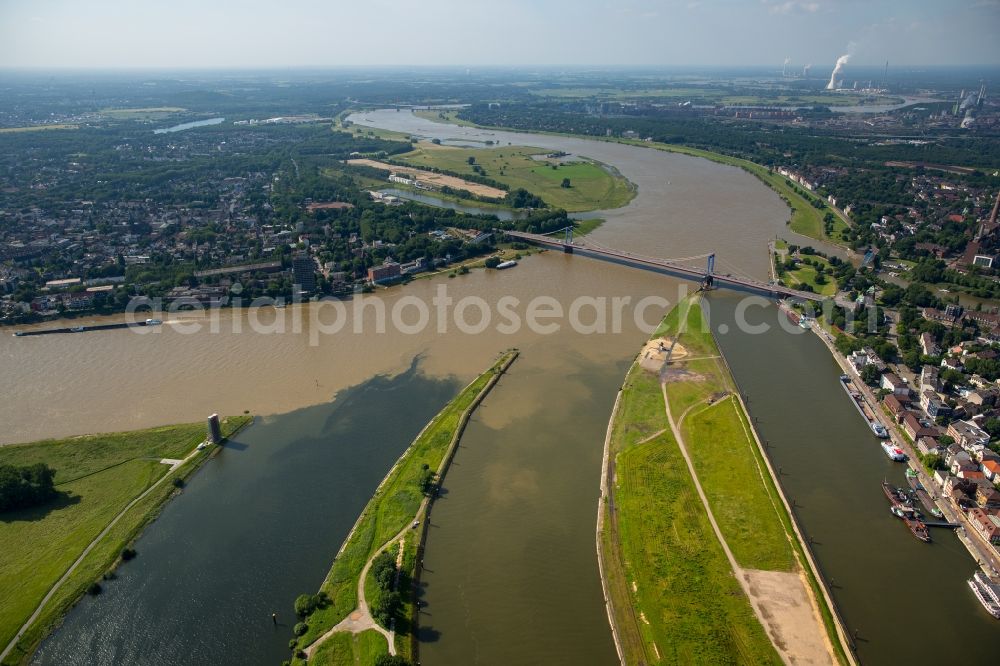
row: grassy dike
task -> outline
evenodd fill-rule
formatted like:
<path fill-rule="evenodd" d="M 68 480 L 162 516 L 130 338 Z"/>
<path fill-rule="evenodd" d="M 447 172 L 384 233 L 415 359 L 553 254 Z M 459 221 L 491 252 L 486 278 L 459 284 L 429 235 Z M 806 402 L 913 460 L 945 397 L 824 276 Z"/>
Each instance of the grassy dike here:
<path fill-rule="evenodd" d="M 703 320 L 697 296 L 672 309 L 653 337 L 679 335 L 686 354 L 668 367 L 664 389 L 659 375 L 633 363 L 622 387 L 608 431 L 605 468 L 598 524 L 598 548 L 609 614 L 624 663 L 733 663 L 756 664 L 781 662 L 714 533 L 665 414 L 665 394 L 715 518 L 740 569 L 785 572 L 804 571 L 838 661 L 848 663 L 827 599 L 817 582 L 794 525 L 757 442 L 724 360 Z"/>
<path fill-rule="evenodd" d="M 159 509 L 178 489 L 164 477 L 183 480 L 219 449 L 211 447 L 196 454 L 173 472 L 160 459 L 184 459 L 205 437 L 204 422 L 125 432 L 76 437 L 0 447 L 0 464 L 25 465 L 43 462 L 56 470 L 56 488 L 65 495 L 44 506 L 5 514 L 0 521 L 0 542 L 4 545 L 0 561 L 0 589 L 4 600 L 0 607 L 0 650 L 7 646 L 47 594 L 88 547 L 131 502 L 148 490 L 153 489 L 123 514 L 58 588 L 4 660 L 3 665 L 25 663 L 43 638 L 58 625 L 62 617 L 85 592 L 88 586 L 116 567 L 122 551 L 158 513 Z M 252 415 L 226 418 L 222 422 L 223 435 L 229 437 L 253 421 Z"/>
<path fill-rule="evenodd" d="M 415 520 L 420 520 L 419 529 L 408 531 L 403 538 L 402 573 L 400 591 L 402 610 L 397 619 L 395 647 L 399 655 L 415 659 L 417 646 L 416 631 L 418 609 L 415 590 L 419 576 L 419 564 L 431 502 L 421 493 L 420 482 L 426 469 L 435 470 L 439 484 L 446 472 L 471 414 L 519 355 L 518 350 L 512 349 L 502 354 L 493 365 L 469 384 L 428 423 L 383 479 L 342 545 L 320 590 L 331 599 L 330 605 L 315 611 L 305 619 L 308 629 L 296 642 L 294 652 L 306 648 L 331 629 L 356 608 L 358 581 L 365 564 Z M 310 664 L 340 664 L 371 663 L 362 660 L 368 653 L 383 654 L 388 650 L 384 638 L 372 630 L 355 635 L 335 633 L 317 649 Z M 372 585 L 366 585 L 366 596 L 371 599 Z M 292 663 L 304 663 L 296 657 Z"/>

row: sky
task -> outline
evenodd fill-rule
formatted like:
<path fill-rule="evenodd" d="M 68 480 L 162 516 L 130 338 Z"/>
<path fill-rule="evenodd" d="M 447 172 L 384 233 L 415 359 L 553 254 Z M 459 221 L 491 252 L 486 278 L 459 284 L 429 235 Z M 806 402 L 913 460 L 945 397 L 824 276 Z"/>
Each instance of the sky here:
<path fill-rule="evenodd" d="M 605 65 L 678 66 L 776 65 L 832 67 L 838 56 L 850 53 L 854 64 L 933 65 L 1000 64 L 1000 0 L 563 0 L 136 0 L 0 0 L 0 68 L 261 68 L 382 66 L 386 65 L 441 66 Z"/>

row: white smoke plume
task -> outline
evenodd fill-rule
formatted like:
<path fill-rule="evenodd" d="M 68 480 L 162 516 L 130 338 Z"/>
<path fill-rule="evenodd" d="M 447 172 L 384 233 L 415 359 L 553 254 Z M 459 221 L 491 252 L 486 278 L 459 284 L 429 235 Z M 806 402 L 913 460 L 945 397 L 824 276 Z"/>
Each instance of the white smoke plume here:
<path fill-rule="evenodd" d="M 846 54 L 839 57 L 837 61 L 829 82 L 825 89 L 830 90 L 834 90 L 837 86 L 837 77 L 842 71 L 844 66 L 848 63 L 851 54 Z"/>
<path fill-rule="evenodd" d="M 791 59 L 790 57 L 786 57 L 783 62 L 782 77 L 786 76 L 786 72 L 787 66 L 791 63 Z"/>
<path fill-rule="evenodd" d="M 802 76 L 804 77 L 808 77 L 812 66 L 812 64 L 806 64 L 803 68 L 802 72 Z"/>

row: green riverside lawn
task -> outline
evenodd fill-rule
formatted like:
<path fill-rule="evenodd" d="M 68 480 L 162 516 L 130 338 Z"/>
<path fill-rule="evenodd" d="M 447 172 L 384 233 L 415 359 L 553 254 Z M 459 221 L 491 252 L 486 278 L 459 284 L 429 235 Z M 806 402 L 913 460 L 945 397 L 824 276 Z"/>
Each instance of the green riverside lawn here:
<path fill-rule="evenodd" d="M 598 163 L 586 160 L 558 164 L 557 160 L 533 159 L 532 155 L 541 155 L 547 153 L 543 149 L 517 146 L 502 146 L 480 149 L 458 148 L 421 142 L 412 151 L 394 157 L 416 167 L 434 167 L 462 175 L 474 175 L 473 165 L 469 163 L 469 157 L 486 172 L 486 176 L 509 186 L 513 189 L 522 188 L 540 197 L 550 206 L 572 212 L 617 208 L 626 205 L 635 195 L 635 189 L 627 180 Z M 565 178 L 570 179 L 570 187 L 561 187 Z"/>
<path fill-rule="evenodd" d="M 611 430 L 608 455 L 615 464 L 614 502 L 618 519 L 613 523 L 605 505 L 601 541 L 608 594 L 626 663 L 780 663 L 779 657 L 747 600 L 711 527 L 666 418 L 659 377 L 635 364 L 628 373 Z M 674 420 L 684 419 L 680 426 L 697 472 L 723 534 L 741 567 L 792 572 L 803 561 L 789 518 L 754 441 L 741 405 L 732 396 L 717 399 L 735 386 L 704 321 L 698 300 L 687 300 L 669 313 L 653 337 L 674 335 L 682 316 L 687 322 L 679 341 L 691 360 L 674 363 L 692 374 L 686 380 L 666 383 Z M 807 571 L 833 644 L 839 646 L 832 618 L 811 574 Z"/>
<path fill-rule="evenodd" d="M 0 464 L 25 465 L 43 462 L 56 470 L 55 484 L 65 495 L 44 506 L 0 514 L 0 541 L 3 545 L 3 556 L 0 560 L 0 587 L 5 601 L 0 606 L 0 649 L 5 648 L 53 585 L 107 525 L 130 502 L 168 473 L 170 467 L 158 461 L 163 458 L 184 459 L 205 437 L 205 423 L 194 423 L 127 432 L 85 436 L 0 447 Z M 124 549 L 176 489 L 171 482 L 164 482 L 126 513 L 88 555 L 57 592 L 3 663 L 9 664 L 25 662 L 32 651 L 90 585 L 111 569 Z M 229 436 L 252 421 L 251 415 L 223 419 L 223 436 Z M 208 448 L 172 474 L 180 479 L 189 474 L 211 453 Z"/>
<path fill-rule="evenodd" d="M 330 604 L 317 609 L 304 620 L 309 629 L 297 640 L 295 649 L 300 650 L 310 645 L 356 608 L 358 579 L 365 564 L 379 548 L 405 528 L 417 515 L 424 496 L 420 484 L 426 469 L 437 471 L 441 468 L 453 440 L 464 424 L 463 417 L 495 377 L 503 373 L 517 355 L 516 349 L 503 353 L 494 364 L 465 388 L 433 418 L 392 468 L 362 512 L 355 526 L 337 555 L 320 591 L 329 596 Z M 397 618 L 396 650 L 403 657 L 411 657 L 414 651 L 416 606 L 408 585 L 401 585 L 402 617 Z M 335 634 L 318 647 L 311 663 L 354 664 L 362 648 L 342 635 Z M 401 580 L 412 580 L 417 572 L 416 542 L 420 531 L 414 529 L 406 538 Z M 370 598 L 372 585 L 366 585 L 366 594 Z M 382 639 L 382 653 L 388 652 Z M 305 663 L 296 657 L 292 663 Z"/>

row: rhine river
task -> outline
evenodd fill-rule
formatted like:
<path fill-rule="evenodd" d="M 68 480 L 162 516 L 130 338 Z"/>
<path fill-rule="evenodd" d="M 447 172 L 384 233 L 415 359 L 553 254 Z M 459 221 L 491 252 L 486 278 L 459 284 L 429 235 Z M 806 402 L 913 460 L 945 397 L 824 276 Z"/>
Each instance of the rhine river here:
<path fill-rule="evenodd" d="M 374 312 L 364 311 L 362 333 L 319 334 L 304 305 L 271 313 L 276 317 L 302 316 L 302 325 L 282 333 L 250 332 L 246 313 L 225 312 L 218 330 L 185 334 L 171 321 L 145 335 L 125 331 L 1 339 L 3 439 L 11 441 L 201 419 L 210 412 L 265 414 L 202 469 L 137 542 L 138 558 L 124 565 L 100 597 L 84 599 L 35 658 L 41 664 L 276 664 L 286 657 L 295 595 L 317 589 L 340 543 L 380 478 L 430 416 L 506 347 L 521 347 L 521 357 L 475 415 L 462 441 L 429 530 L 421 619 L 422 664 L 608 664 L 616 662 L 597 574 L 594 532 L 604 434 L 617 388 L 647 333 L 636 323 L 634 307 L 625 307 L 619 332 L 575 332 L 565 318 L 554 332 L 498 330 L 494 322 L 482 332 L 377 330 Z M 839 386 L 834 362 L 815 336 L 780 330 L 775 307 L 751 309 L 773 325 L 767 334 L 750 336 L 733 327 L 719 339 L 761 428 L 822 567 L 835 582 L 833 592 L 865 664 L 947 660 L 959 651 L 965 663 L 989 663 L 1000 633 L 963 584 L 974 564 L 953 535 L 937 533 L 934 545 L 919 544 L 890 516 L 878 483 L 886 474 L 902 482 L 901 468 L 890 466 Z M 437 138 L 491 140 L 581 154 L 611 164 L 639 187 L 629 206 L 601 214 L 608 220 L 591 238 L 610 247 L 668 258 L 717 252 L 719 270 L 767 278 L 767 240 L 786 232 L 787 208 L 773 192 L 739 169 L 656 150 L 579 139 L 472 129 L 433 123 L 404 112 L 380 111 L 354 117 L 356 122 Z M 389 309 L 407 297 L 430 301 L 442 286 L 455 301 L 478 295 L 492 308 L 506 296 L 525 304 L 541 294 L 568 308 L 577 299 L 664 297 L 674 303 L 684 282 L 634 269 L 550 252 L 526 258 L 516 269 L 428 279 L 380 293 Z M 714 324 L 732 317 L 739 298 L 721 292 L 713 296 Z M 652 326 L 664 313 L 662 303 L 641 313 Z M 276 610 L 284 623 L 275 630 L 269 616 Z"/>

